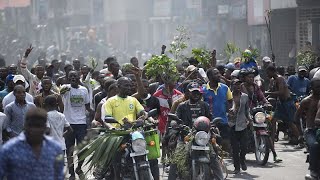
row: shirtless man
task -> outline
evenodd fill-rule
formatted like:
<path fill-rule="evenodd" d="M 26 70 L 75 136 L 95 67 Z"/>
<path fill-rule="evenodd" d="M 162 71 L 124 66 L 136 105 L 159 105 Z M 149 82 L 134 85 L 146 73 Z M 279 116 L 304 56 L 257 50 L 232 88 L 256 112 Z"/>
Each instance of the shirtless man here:
<path fill-rule="evenodd" d="M 313 78 L 311 81 L 311 86 L 312 94 L 308 96 L 302 100 L 300 106 L 297 110 L 296 114 L 295 115 L 295 121 L 298 121 L 301 116 L 305 116 L 306 118 L 306 125 L 307 129 L 305 133 L 305 136 L 306 142 L 309 148 L 310 153 L 310 157 L 309 164 L 310 174 L 305 177 L 317 177 L 319 176 L 317 166 L 318 168 L 320 164 L 318 164 L 319 160 L 320 147 L 316 140 L 316 123 L 320 125 L 320 78 Z"/>
<path fill-rule="evenodd" d="M 297 141 L 299 136 L 299 132 L 297 127 L 294 123 L 294 116 L 296 109 L 293 99 L 291 98 L 290 91 L 287 86 L 284 77 L 283 77 L 277 73 L 276 68 L 273 66 L 268 66 L 266 70 L 267 75 L 269 78 L 274 80 L 273 91 L 274 92 L 269 92 L 268 90 L 265 94 L 275 98 L 277 98 L 277 103 L 274 115 L 272 122 L 272 131 L 273 133 L 271 135 L 273 143 L 274 142 L 276 126 L 276 123 L 278 119 L 288 123 L 289 127 L 292 131 L 292 133 L 297 143 Z"/>

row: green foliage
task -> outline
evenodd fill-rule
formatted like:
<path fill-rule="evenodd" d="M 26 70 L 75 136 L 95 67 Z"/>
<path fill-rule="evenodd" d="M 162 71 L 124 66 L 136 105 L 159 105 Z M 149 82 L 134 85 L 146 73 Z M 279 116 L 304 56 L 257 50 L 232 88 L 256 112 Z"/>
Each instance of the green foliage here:
<path fill-rule="evenodd" d="M 172 154 L 170 158 L 170 162 L 173 164 L 176 164 L 177 166 L 178 173 L 179 173 L 184 177 L 190 176 L 189 175 L 189 168 L 188 159 L 189 147 L 191 143 L 183 144 L 181 143 L 180 145 L 179 143 L 175 150 Z"/>
<path fill-rule="evenodd" d="M 210 51 L 208 49 L 204 48 L 193 48 L 192 50 L 192 54 L 193 56 L 202 66 L 207 68 L 210 67 L 211 63 L 212 55 Z"/>
<path fill-rule="evenodd" d="M 224 52 L 226 56 L 228 61 L 229 61 L 232 56 L 236 53 L 240 52 L 240 48 L 238 48 L 235 44 L 228 42 L 225 47 L 224 50 Z"/>
<path fill-rule="evenodd" d="M 155 55 L 148 61 L 145 67 L 146 73 L 147 76 L 155 79 L 159 77 L 160 77 L 166 82 L 172 81 L 176 81 L 179 77 L 178 72 L 176 67 L 177 63 L 178 62 L 170 58 L 166 55 L 159 55 L 161 56 Z"/>
<path fill-rule="evenodd" d="M 297 58 L 297 62 L 299 66 L 303 65 L 305 66 L 309 66 L 313 64 L 314 63 L 315 63 L 317 57 L 315 53 L 312 51 L 308 50 L 306 51 L 302 51 L 298 52 L 298 54 L 296 58 Z"/>
<path fill-rule="evenodd" d="M 92 68 L 92 69 L 96 69 L 96 68 L 98 65 L 98 63 L 95 58 L 91 57 L 89 60 L 90 64 Z"/>
<path fill-rule="evenodd" d="M 118 152 L 120 144 L 121 144 L 125 136 L 127 135 L 131 132 L 127 131 L 109 131 L 111 132 L 101 134 L 95 139 L 88 143 L 82 148 L 78 151 L 79 161 L 87 160 L 85 165 L 89 165 L 86 174 L 92 170 L 96 168 L 107 167 L 109 167 L 116 153 Z"/>
<path fill-rule="evenodd" d="M 176 29 L 178 33 L 179 34 L 175 36 L 174 39 L 170 45 L 171 49 L 168 51 L 172 54 L 173 54 L 175 59 L 178 60 L 182 61 L 185 57 L 183 53 L 184 53 L 184 49 L 185 51 L 188 47 L 187 41 L 191 40 L 190 39 L 189 35 L 186 28 L 182 26 L 180 26 Z"/>

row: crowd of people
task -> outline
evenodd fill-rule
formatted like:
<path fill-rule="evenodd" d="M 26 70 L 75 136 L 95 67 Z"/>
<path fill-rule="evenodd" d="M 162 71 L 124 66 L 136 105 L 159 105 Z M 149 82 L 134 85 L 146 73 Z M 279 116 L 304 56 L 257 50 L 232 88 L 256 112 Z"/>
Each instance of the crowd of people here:
<path fill-rule="evenodd" d="M 33 49 L 30 45 L 25 51 L 21 60 L 17 64 L 1 65 L 0 70 L 0 97 L 1 101 L 0 126 L 0 146 L 4 142 L 0 150 L 0 178 L 17 179 L 64 179 L 63 171 L 64 153 L 66 153 L 70 178 L 75 180 L 75 172 L 79 175 L 83 174 L 82 166 L 84 161 L 78 161 L 75 169 L 73 156 L 75 145 L 79 145 L 86 137 L 87 129 L 91 127 L 102 126 L 109 128 L 117 128 L 118 124 L 109 124 L 104 122 L 105 116 L 112 116 L 121 124 L 135 121 L 139 116 L 146 116 L 146 112 L 152 109 L 158 109 L 158 129 L 161 135 L 165 134 L 168 113 L 176 113 L 184 124 L 192 128 L 193 123 L 199 116 L 204 116 L 211 120 L 217 117 L 222 118 L 219 128 L 223 140 L 222 145 L 226 151 L 231 152 L 236 173 L 247 170 L 246 161 L 247 145 L 251 137 L 248 137 L 252 120 L 250 110 L 258 105 L 274 106 L 274 113 L 272 121 L 271 140 L 274 162 L 281 162 L 274 149 L 273 143 L 278 139 L 277 133 L 277 122 L 281 120 L 287 124 L 289 130 L 283 133 L 290 135 L 290 143 L 297 145 L 303 143 L 303 131 L 298 124 L 299 118 L 305 118 L 307 129 L 305 139 L 310 150 L 310 176 L 318 177 L 319 146 L 316 142 L 316 129 L 320 123 L 320 102 L 320 71 L 314 72 L 314 77 L 309 77 L 309 67 L 299 66 L 295 73 L 295 67 L 289 66 L 286 71 L 283 67 L 275 67 L 273 62 L 275 57 L 263 57 L 261 67 L 250 55 L 251 51 L 247 50 L 243 61 L 237 61 L 222 65 L 216 65 L 215 53 L 213 52 L 211 67 L 202 67 L 196 59 L 192 57 L 177 66 L 179 77 L 178 81 L 170 80 L 153 79 L 146 76 L 142 63 L 138 58 L 132 57 L 126 64 L 120 65 L 116 57 L 108 57 L 104 62 L 103 69 L 98 70 L 83 58 L 74 58 L 62 53 L 48 64 L 44 54 L 40 54 L 36 64 L 29 56 Z M 296 97 L 303 97 L 300 106 L 296 112 Z M 159 179 L 159 172 L 154 171 L 154 179 Z M 320 66 L 318 62 L 312 66 L 316 69 Z M 166 53 L 164 47 L 161 53 Z M 275 99 L 275 104 L 270 100 Z"/>

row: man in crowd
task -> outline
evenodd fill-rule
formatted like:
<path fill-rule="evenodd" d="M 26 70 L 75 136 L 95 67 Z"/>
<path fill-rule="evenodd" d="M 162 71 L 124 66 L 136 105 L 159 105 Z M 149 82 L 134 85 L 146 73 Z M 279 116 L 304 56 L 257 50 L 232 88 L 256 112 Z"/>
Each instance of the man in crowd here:
<path fill-rule="evenodd" d="M 248 138 L 247 127 L 251 120 L 249 110 L 250 112 L 249 102 L 249 98 L 247 94 L 241 92 L 241 84 L 240 80 L 236 79 L 232 81 L 233 106 L 229 112 L 229 125 L 231 128 L 231 143 L 233 155 L 233 159 L 234 167 L 235 168 L 234 173 L 236 174 L 240 173 L 240 166 L 243 171 L 247 170 L 245 155 L 246 157 Z"/>
<path fill-rule="evenodd" d="M 75 179 L 75 175 L 73 161 L 73 154 L 75 142 L 79 145 L 84 139 L 87 131 L 86 110 L 91 114 L 93 114 L 93 112 L 90 108 L 89 96 L 88 91 L 85 87 L 79 85 L 80 79 L 78 72 L 74 71 L 70 71 L 68 75 L 68 79 L 71 84 L 64 85 L 61 89 L 60 93 L 61 93 L 64 104 L 64 114 L 67 120 L 70 124 L 73 131 L 66 136 L 66 142 L 67 152 L 68 166 L 70 175 L 71 175 L 69 179 Z M 82 176 L 83 172 L 81 168 L 83 161 L 79 161 L 76 169 L 76 173 L 80 176 Z"/>
<path fill-rule="evenodd" d="M 25 84 L 27 83 L 25 79 L 22 75 L 15 75 L 13 78 L 14 87 L 15 86 L 20 85 L 24 87 L 28 87 L 29 86 Z M 10 103 L 15 101 L 16 97 L 15 97 L 13 92 L 11 92 L 5 96 L 2 101 L 2 105 L 4 109 L 9 103 Z M 25 95 L 25 100 L 28 102 L 32 103 L 34 102 L 33 97 L 33 96 L 26 92 Z"/>
<path fill-rule="evenodd" d="M 26 111 L 24 126 L 24 131 L 16 137 L 8 141 L 0 150 L 0 179 L 6 178 L 9 179 L 18 179 L 31 180 L 35 179 L 44 180 L 64 180 L 63 165 L 64 161 L 63 152 L 60 145 L 53 140 L 45 136 L 47 124 L 47 113 L 42 109 L 34 108 Z M 21 89 L 24 87 L 19 86 L 14 89 Z"/>
<path fill-rule="evenodd" d="M 34 98 L 34 103 L 37 107 L 42 108 L 44 108 L 44 101 L 46 97 L 50 95 L 54 95 L 56 97 L 58 105 L 58 110 L 59 112 L 63 112 L 64 108 L 64 103 L 63 105 L 62 97 L 58 94 L 54 92 L 51 90 L 52 84 L 52 82 L 50 78 L 49 77 L 45 77 L 41 80 L 41 84 L 42 90 L 41 88 L 41 93 Z"/>
<path fill-rule="evenodd" d="M 310 81 L 307 77 L 307 72 L 308 72 L 306 67 L 304 66 L 299 66 L 297 75 L 293 75 L 289 76 L 287 83 L 292 93 L 293 93 L 298 97 L 302 96 L 306 96 L 309 94 L 310 86 Z"/>
<path fill-rule="evenodd" d="M 44 67 L 40 65 L 37 65 L 35 68 L 35 74 L 32 74 L 27 68 L 27 60 L 28 56 L 32 50 L 33 48 L 30 46 L 25 52 L 25 54 L 21 61 L 20 65 L 21 73 L 29 83 L 30 84 L 30 88 L 29 93 L 33 96 L 39 94 L 38 86 L 41 81 L 42 77 L 43 78 L 45 71 Z"/>
<path fill-rule="evenodd" d="M 312 178 L 316 178 L 319 177 L 318 171 L 320 164 L 318 163 L 319 161 L 320 148 L 319 144 L 316 140 L 316 130 L 318 126 L 319 128 L 320 122 L 320 87 L 320 79 L 318 78 L 313 78 L 311 81 L 311 88 L 312 94 L 308 96 L 301 101 L 300 106 L 297 110 L 296 114 L 295 115 L 295 122 L 299 121 L 300 118 L 305 117 L 306 123 L 306 127 L 307 129 L 305 133 L 305 138 L 307 145 L 309 148 L 310 155 L 309 160 L 309 167 L 310 173 L 306 177 Z M 300 132 L 301 134 L 305 132 Z"/>
<path fill-rule="evenodd" d="M 211 68 L 207 70 L 207 76 L 209 80 L 209 83 L 203 88 L 204 94 L 203 92 L 204 101 L 208 103 L 210 107 L 210 110 L 214 118 L 218 117 L 222 118 L 222 122 L 218 127 L 221 133 L 221 138 L 222 136 L 223 141 L 221 144 L 224 150 L 228 151 L 229 153 L 230 147 L 229 148 L 230 142 L 230 129 L 228 123 L 227 113 L 228 111 L 232 106 L 232 95 L 231 91 L 227 85 L 220 83 L 220 77 L 221 75 L 217 68 Z"/>
<path fill-rule="evenodd" d="M 66 146 L 64 136 L 67 134 L 72 132 L 72 129 L 68 121 L 66 120 L 65 115 L 57 111 L 58 109 L 58 104 L 57 97 L 54 95 L 49 95 L 45 97 L 44 102 L 44 107 L 47 111 L 47 119 L 50 130 L 50 136 L 52 136 L 61 146 L 63 151 L 67 150 L 66 149 Z"/>
<path fill-rule="evenodd" d="M 11 138 L 12 138 L 20 134 L 23 130 L 25 115 L 28 110 L 36 107 L 34 104 L 26 101 L 26 94 L 25 89 L 22 85 L 18 85 L 14 87 L 13 95 L 15 96 L 15 100 L 7 105 L 4 109 L 4 113 L 6 114 L 8 122 L 7 121 L 7 126 L 6 130 Z"/>
<path fill-rule="evenodd" d="M 212 119 L 212 115 L 211 115 L 208 103 L 205 102 L 201 100 L 201 95 L 202 97 L 200 86 L 197 82 L 192 82 L 188 84 L 187 89 L 190 95 L 189 96 L 189 100 L 186 101 L 178 105 L 176 112 L 177 116 L 182 120 L 184 124 L 192 128 L 193 124 L 193 123 L 198 117 L 203 116 L 208 117 L 206 118 Z"/>
<path fill-rule="evenodd" d="M 115 96 L 108 99 L 105 104 L 105 109 L 104 109 L 106 117 L 107 116 L 111 116 L 115 118 L 119 123 L 123 125 L 123 124 L 130 123 L 136 120 L 137 118 L 146 114 L 143 107 L 136 98 L 129 96 L 131 92 L 131 82 L 129 78 L 125 77 L 120 77 L 122 78 L 119 78 L 117 83 L 118 85 L 119 91 L 118 95 Z M 120 126 L 117 124 L 109 124 L 110 129 L 111 128 L 118 127 Z M 104 119 L 104 116 L 100 118 Z"/>
<path fill-rule="evenodd" d="M 299 136 L 299 132 L 297 127 L 294 123 L 294 116 L 296 109 L 294 102 L 290 94 L 290 90 L 289 90 L 285 80 L 284 77 L 278 74 L 275 67 L 273 66 L 269 66 L 266 70 L 267 75 L 269 79 L 273 79 L 273 84 L 270 86 L 272 86 L 271 91 L 269 91 L 265 92 L 265 94 L 278 99 L 274 115 L 272 121 L 272 132 L 275 132 L 276 124 L 276 120 L 281 120 L 287 123 L 288 123 L 289 127 L 292 131 L 293 137 L 292 143 L 296 144 Z M 272 140 L 274 143 L 275 134 L 276 133 L 271 133 Z"/>

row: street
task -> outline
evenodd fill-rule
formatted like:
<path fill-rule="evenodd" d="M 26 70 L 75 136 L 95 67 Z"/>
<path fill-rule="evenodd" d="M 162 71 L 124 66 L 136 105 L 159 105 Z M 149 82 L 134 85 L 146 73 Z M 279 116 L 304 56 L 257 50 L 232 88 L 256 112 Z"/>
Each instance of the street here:
<path fill-rule="evenodd" d="M 295 149 L 294 146 L 286 144 L 288 142 L 280 139 L 280 141 L 276 143 L 275 147 L 279 158 L 280 158 L 284 161 L 280 163 L 273 163 L 273 157 L 271 151 L 269 157 L 269 162 L 264 166 L 260 166 L 256 164 L 255 159 L 255 155 L 252 153 L 246 155 L 248 170 L 246 171 L 241 171 L 241 173 L 236 175 L 232 174 L 232 172 L 234 169 L 231 158 L 225 160 L 227 167 L 229 171 L 228 180 L 239 180 L 244 179 L 249 180 L 253 179 L 262 180 L 302 180 L 308 171 L 308 165 L 309 164 L 305 163 L 306 158 L 306 154 L 304 154 L 305 149 Z M 161 164 L 160 167 L 160 180 L 168 180 L 168 174 L 164 173 Z M 93 176 L 87 176 L 88 180 L 94 179 Z"/>

